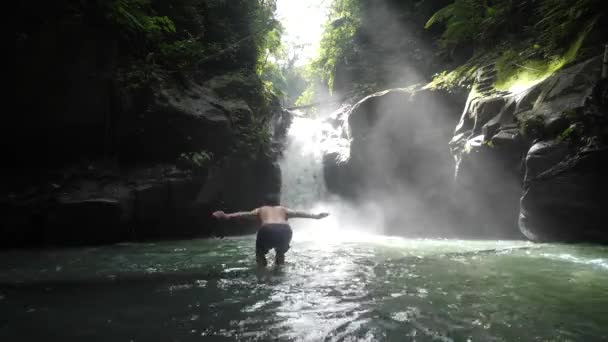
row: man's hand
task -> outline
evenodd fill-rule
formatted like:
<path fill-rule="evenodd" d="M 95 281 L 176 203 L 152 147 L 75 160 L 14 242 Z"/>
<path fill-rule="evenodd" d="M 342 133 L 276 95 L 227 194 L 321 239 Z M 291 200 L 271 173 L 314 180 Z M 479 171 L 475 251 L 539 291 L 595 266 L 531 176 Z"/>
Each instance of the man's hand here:
<path fill-rule="evenodd" d="M 216 211 L 212 213 L 212 217 L 213 215 L 216 219 L 225 220 L 229 218 L 227 214 L 222 211 Z"/>
<path fill-rule="evenodd" d="M 316 215 L 317 220 L 318 219 L 321 219 L 326 217 L 329 216 L 329 213 L 323 212 L 325 213 L 320 213 Z"/>

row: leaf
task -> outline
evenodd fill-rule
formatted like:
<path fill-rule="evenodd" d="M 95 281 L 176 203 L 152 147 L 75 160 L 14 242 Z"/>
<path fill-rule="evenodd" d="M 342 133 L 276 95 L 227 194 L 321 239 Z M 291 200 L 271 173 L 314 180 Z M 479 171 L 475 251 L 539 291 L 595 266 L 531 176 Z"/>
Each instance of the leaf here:
<path fill-rule="evenodd" d="M 455 3 L 451 3 L 453 4 L 448 5 L 445 7 L 436 12 L 426 23 L 424 27 L 427 29 L 431 27 L 434 23 L 438 22 L 442 22 L 444 21 L 453 15 L 455 7 L 456 7 Z"/>

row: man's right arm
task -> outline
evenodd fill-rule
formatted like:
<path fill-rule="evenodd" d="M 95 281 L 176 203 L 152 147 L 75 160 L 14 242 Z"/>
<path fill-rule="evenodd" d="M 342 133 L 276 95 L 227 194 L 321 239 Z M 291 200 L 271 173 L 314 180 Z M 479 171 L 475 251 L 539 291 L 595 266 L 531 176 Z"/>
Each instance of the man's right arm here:
<path fill-rule="evenodd" d="M 256 218 L 258 215 L 258 209 L 255 209 L 251 211 L 239 212 L 229 213 L 225 213 L 222 211 L 217 211 L 212 214 L 215 218 L 220 219 L 224 219 L 226 220 L 231 219 L 246 218 L 244 219 L 251 218 Z"/>
<path fill-rule="evenodd" d="M 298 211 L 287 208 L 285 208 L 287 212 L 287 217 L 290 218 L 303 218 L 320 219 L 328 216 L 330 214 L 326 213 L 323 213 L 315 214 L 307 212 L 302 211 Z"/>

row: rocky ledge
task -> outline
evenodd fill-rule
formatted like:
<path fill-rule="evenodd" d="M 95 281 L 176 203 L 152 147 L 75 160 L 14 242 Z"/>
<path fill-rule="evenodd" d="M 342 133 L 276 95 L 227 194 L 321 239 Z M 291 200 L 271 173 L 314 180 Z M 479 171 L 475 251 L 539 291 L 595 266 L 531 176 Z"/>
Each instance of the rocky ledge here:
<path fill-rule="evenodd" d="M 466 193 L 479 199 L 480 206 L 488 215 L 486 220 L 495 220 L 518 225 L 521 233 L 533 241 L 569 241 L 607 242 L 608 203 L 606 175 L 608 158 L 608 89 L 606 80 L 600 80 L 601 58 L 597 57 L 576 64 L 555 73 L 541 82 L 518 93 L 484 92 L 472 90 L 450 145 L 456 161 L 456 179 Z M 484 69 L 479 78 L 482 82 L 484 78 Z"/>
<path fill-rule="evenodd" d="M 37 167 L 35 162 L 3 169 L 4 176 L 14 181 L 0 189 L 0 240 L 2 246 L 92 245 L 131 240 L 165 239 L 217 235 L 251 233 L 256 228 L 246 223 L 233 225 L 227 230 L 209 216 L 213 210 L 242 210 L 266 203 L 267 197 L 280 197 L 280 171 L 277 162 L 290 116 L 277 105 L 271 106 L 263 121 L 253 128 L 254 116 L 251 101 L 258 95 L 242 93 L 255 89 L 255 77 L 247 78 L 240 74 L 225 74 L 210 79 L 201 84 L 193 83 L 157 87 L 143 102 L 147 105 L 137 108 L 137 96 L 124 97 L 120 120 L 108 120 L 109 144 L 120 153 L 105 159 L 91 153 L 89 147 L 98 137 L 81 136 L 82 132 L 72 129 L 82 118 L 64 117 L 63 130 L 52 130 L 59 140 L 70 142 L 58 157 L 64 158 L 51 167 Z M 89 115 L 84 130 L 93 131 L 90 127 L 104 126 L 104 119 Z M 252 134 L 259 134 L 264 141 L 256 141 Z"/>

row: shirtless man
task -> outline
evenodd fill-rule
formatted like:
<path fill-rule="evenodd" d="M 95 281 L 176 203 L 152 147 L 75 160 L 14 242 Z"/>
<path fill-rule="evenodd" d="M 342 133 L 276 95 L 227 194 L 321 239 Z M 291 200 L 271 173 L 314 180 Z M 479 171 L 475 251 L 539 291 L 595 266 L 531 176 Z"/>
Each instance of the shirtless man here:
<path fill-rule="evenodd" d="M 285 261 L 285 254 L 290 247 L 290 242 L 292 238 L 292 231 L 287 221 L 291 218 L 305 218 L 320 219 L 328 216 L 328 213 L 324 213 L 314 214 L 300 211 L 296 211 L 282 206 L 265 206 L 246 212 L 225 213 L 222 211 L 217 211 L 212 214 L 215 218 L 224 220 L 242 218 L 255 218 L 259 219 L 260 227 L 257 232 L 256 243 L 256 259 L 258 266 L 266 266 L 267 262 L 265 255 L 274 247 L 276 254 L 275 265 L 282 265 Z"/>

